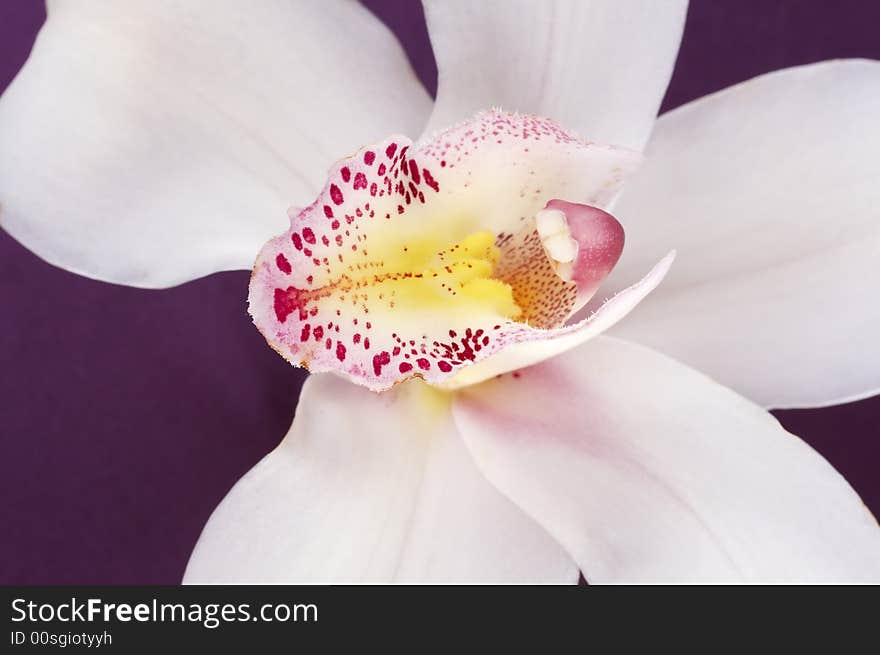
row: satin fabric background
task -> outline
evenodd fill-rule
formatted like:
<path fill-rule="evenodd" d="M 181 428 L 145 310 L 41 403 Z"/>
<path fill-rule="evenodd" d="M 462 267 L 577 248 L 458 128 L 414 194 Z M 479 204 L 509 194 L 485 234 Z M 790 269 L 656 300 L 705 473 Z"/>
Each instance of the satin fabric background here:
<path fill-rule="evenodd" d="M 291 367 L 267 347 L 245 312 L 248 272 L 221 273 L 170 290 L 146 291 L 94 282 L 46 265 L 0 230 L 0 518 L 4 535 L 0 543 L 0 583 L 178 583 L 203 524 L 229 487 L 279 441 L 289 426 L 304 373 Z M 664 111 L 726 86 L 775 69 L 840 57 L 880 58 L 880 41 L 876 36 L 880 5 L 870 0 L 822 1 L 788 0 L 692 0 L 676 70 L 663 105 Z M 876 516 L 880 514 L 880 397 L 829 409 L 776 412 L 783 424 L 822 453 L 850 482 Z M 5 0 L 0 6 L 0 89 L 5 88 L 26 58 L 44 16 L 42 3 L 31 0 Z M 412 0 L 368 0 L 364 3 L 397 33 L 421 79 L 432 92 L 436 86 L 436 71 L 419 3 Z M 208 321 L 214 329 L 195 338 L 190 327 L 196 319 Z"/>

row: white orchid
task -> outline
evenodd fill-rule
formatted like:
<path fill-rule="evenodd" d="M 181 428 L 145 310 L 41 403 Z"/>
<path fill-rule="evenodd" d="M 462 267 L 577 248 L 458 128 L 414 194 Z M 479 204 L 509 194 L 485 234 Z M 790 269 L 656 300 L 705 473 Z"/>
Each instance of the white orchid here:
<path fill-rule="evenodd" d="M 808 446 L 782 429 L 765 408 L 820 406 L 873 395 L 880 389 L 878 258 L 880 63 L 869 61 L 831 62 L 772 73 L 655 118 L 676 56 L 685 13 L 684 1 L 424 2 L 440 78 L 433 108 L 390 32 L 357 3 L 136 2 L 53 3 L 29 61 L 0 102 L 0 198 L 4 228 L 47 261 L 90 277 L 136 286 L 163 287 L 221 270 L 253 267 L 249 311 L 269 343 L 291 362 L 310 366 L 293 425 L 281 444 L 239 482 L 211 517 L 189 562 L 187 582 L 577 582 L 579 570 L 592 582 L 701 581 L 880 581 L 880 528 L 843 478 Z M 297 208 L 286 232 L 282 209 L 293 202 Z M 414 144 L 398 134 L 426 135 Z"/>

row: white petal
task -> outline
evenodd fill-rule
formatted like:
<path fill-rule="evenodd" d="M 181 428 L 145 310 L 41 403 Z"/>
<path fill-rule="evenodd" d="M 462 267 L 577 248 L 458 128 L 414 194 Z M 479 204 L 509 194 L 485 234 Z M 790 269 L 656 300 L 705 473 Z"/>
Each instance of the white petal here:
<path fill-rule="evenodd" d="M 686 15 L 687 0 L 484 0 L 478 3 L 465 0 L 425 0 L 426 19 L 438 67 L 438 95 L 428 130 L 442 129 L 484 107 L 500 106 L 507 110 L 548 116 L 590 139 L 640 150 L 647 139 L 672 72 Z"/>
<path fill-rule="evenodd" d="M 767 407 L 800 407 L 833 404 L 872 395 L 880 391 L 880 220 L 880 129 L 880 62 L 837 61 L 768 74 L 676 110 L 660 118 L 644 166 L 626 188 L 615 211 L 627 229 L 627 244 L 620 262 L 607 284 L 620 287 L 637 278 L 645 265 L 672 246 L 679 250 L 676 265 L 665 282 L 614 334 L 652 346 L 710 374 L 714 378 Z"/>
<path fill-rule="evenodd" d="M 483 473 L 500 489 L 538 521 L 568 549 L 590 582 L 880 582 L 880 528 L 848 484 L 829 464 L 803 442 L 789 434 L 764 410 L 689 368 L 648 349 L 603 336 L 564 357 L 459 393 L 452 410 L 457 424 Z"/>
<path fill-rule="evenodd" d="M 481 476 L 451 423 L 448 398 L 418 382 L 401 385 L 381 396 L 330 375 L 312 375 L 306 382 L 292 429 L 280 446 L 237 483 L 209 520 L 191 558 L 185 577 L 186 583 L 479 582 L 532 582 L 575 583 L 579 570 L 553 539 Z"/>
<path fill-rule="evenodd" d="M 358 3 L 243 3 L 235 1 L 175 3 L 168 0 L 139 0 L 125 3 L 50 3 L 49 15 L 28 62 L 0 101 L 0 220 L 7 231 L 49 262 L 91 277 L 145 287 L 164 287 L 223 269 L 250 268 L 262 242 L 287 224 L 286 207 L 312 201 L 331 162 L 393 131 L 419 132 L 431 105 L 392 34 Z"/>

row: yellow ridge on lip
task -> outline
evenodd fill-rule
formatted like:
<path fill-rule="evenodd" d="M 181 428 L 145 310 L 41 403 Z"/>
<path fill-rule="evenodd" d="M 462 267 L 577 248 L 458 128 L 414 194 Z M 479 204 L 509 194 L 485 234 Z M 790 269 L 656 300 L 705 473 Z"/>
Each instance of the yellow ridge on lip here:
<path fill-rule="evenodd" d="M 342 292 L 353 292 L 359 297 L 368 294 L 381 301 L 387 302 L 390 308 L 436 312 L 439 316 L 447 312 L 470 311 L 478 307 L 481 313 L 488 312 L 514 320 L 522 312 L 513 298 L 513 291 L 510 285 L 492 277 L 500 256 L 500 250 L 495 244 L 495 236 L 489 231 L 472 233 L 450 246 L 444 247 L 440 237 L 422 235 L 402 241 L 388 241 L 371 249 L 369 261 L 357 264 L 333 286 Z"/>

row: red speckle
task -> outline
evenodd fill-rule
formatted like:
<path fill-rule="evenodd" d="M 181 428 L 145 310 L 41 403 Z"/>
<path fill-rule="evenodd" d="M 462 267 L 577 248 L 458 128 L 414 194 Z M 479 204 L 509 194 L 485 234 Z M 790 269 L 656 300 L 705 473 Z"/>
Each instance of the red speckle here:
<path fill-rule="evenodd" d="M 366 165 L 372 165 L 375 159 L 375 153 L 372 151 L 366 151 L 363 156 L 363 159 Z"/>
<path fill-rule="evenodd" d="M 338 220 L 334 220 L 331 224 L 331 228 L 335 230 L 339 228 L 340 227 L 340 223 Z"/>
<path fill-rule="evenodd" d="M 346 350 L 345 346 L 341 343 L 337 341 L 336 352 L 336 356 L 339 361 L 344 361 L 346 354 Z"/>
<path fill-rule="evenodd" d="M 383 163 L 381 163 L 378 168 L 376 173 L 380 176 L 384 176 L 386 171 L 386 165 Z"/>
<path fill-rule="evenodd" d="M 324 205 L 323 208 L 324 213 L 327 218 L 333 218 L 333 213 L 332 208 L 328 205 Z"/>
<path fill-rule="evenodd" d="M 417 359 L 417 365 L 418 365 L 420 369 L 425 370 L 431 369 L 430 368 L 430 362 L 425 358 L 421 358 Z"/>
<path fill-rule="evenodd" d="M 413 369 L 412 365 L 406 362 L 402 362 L 399 366 L 399 369 L 401 373 L 406 373 Z"/>
<path fill-rule="evenodd" d="M 415 184 L 420 184 L 421 180 L 417 163 L 413 160 L 409 160 L 409 167 L 410 173 L 412 180 Z"/>
<path fill-rule="evenodd" d="M 330 195 L 332 200 L 334 204 L 338 205 L 342 204 L 344 200 L 342 192 L 336 184 L 331 184 L 330 189 Z"/>
<path fill-rule="evenodd" d="M 315 235 L 311 228 L 305 226 L 302 230 L 302 238 L 308 243 L 312 245 L 316 243 Z"/>
<path fill-rule="evenodd" d="M 307 342 L 310 336 L 310 324 L 306 323 L 303 327 L 301 331 L 300 340 L 302 342 Z"/>
<path fill-rule="evenodd" d="M 331 338 L 327 338 L 325 344 L 325 349 L 330 350 L 332 346 L 332 340 Z"/>
<path fill-rule="evenodd" d="M 397 209 L 398 214 L 403 214 L 404 212 L 405 211 L 403 206 L 398 204 Z"/>
<path fill-rule="evenodd" d="M 313 334 L 316 341 L 320 341 L 323 337 L 324 331 L 323 327 L 319 325 L 320 326 L 316 326 L 313 330 Z"/>
<path fill-rule="evenodd" d="M 381 352 L 381 353 L 374 355 L 372 361 L 374 373 L 377 377 L 381 374 L 381 370 L 383 366 L 390 363 L 390 354 L 386 351 Z"/>
<path fill-rule="evenodd" d="M 340 171 L 342 177 L 344 182 L 349 182 L 351 176 L 350 169 L 347 167 L 343 167 Z"/>
<path fill-rule="evenodd" d="M 397 144 L 395 143 L 390 143 L 386 148 L 385 153 L 386 155 L 389 159 L 393 157 L 397 149 Z"/>
<path fill-rule="evenodd" d="M 370 348 L 370 342 L 369 338 L 365 338 L 364 341 L 364 349 L 367 350 Z"/>
<path fill-rule="evenodd" d="M 371 195 L 371 196 L 375 196 L 377 192 L 378 188 L 376 183 L 375 182 L 370 185 L 370 189 L 369 191 Z M 372 216 L 372 211 L 371 214 Z"/>
<path fill-rule="evenodd" d="M 353 189 L 365 189 L 367 186 L 367 178 L 363 172 L 358 172 L 355 176 L 353 185 Z"/>
<path fill-rule="evenodd" d="M 304 315 L 300 291 L 293 287 L 289 287 L 285 290 L 276 287 L 274 294 L 274 311 L 279 322 L 284 323 L 287 317 L 295 310 L 300 309 L 300 314 Z"/>
<path fill-rule="evenodd" d="M 438 367 L 442 372 L 447 373 L 451 371 L 453 367 L 447 362 L 442 360 L 437 363 Z"/>
<path fill-rule="evenodd" d="M 355 344 L 359 344 L 361 340 L 361 334 L 356 332 L 353 336 L 353 343 Z"/>
<path fill-rule="evenodd" d="M 292 268 L 289 262 L 283 253 L 279 253 L 276 258 L 276 264 L 279 270 L 287 274 L 291 274 Z"/>
<path fill-rule="evenodd" d="M 302 250 L 303 246 L 302 244 L 302 240 L 299 233 L 294 232 L 291 236 L 292 243 L 297 250 Z"/>
<path fill-rule="evenodd" d="M 439 192 L 439 185 L 435 179 L 434 179 L 429 170 L 425 168 L 423 171 L 425 182 L 428 186 L 432 188 L 435 192 Z"/>

